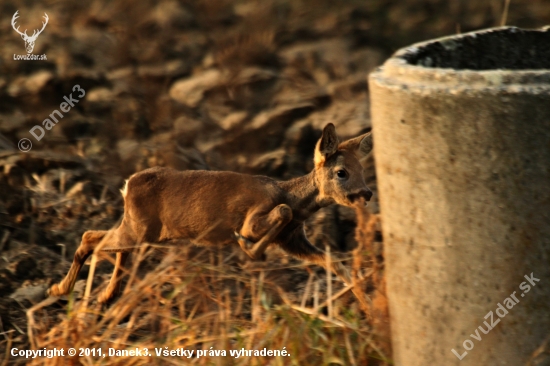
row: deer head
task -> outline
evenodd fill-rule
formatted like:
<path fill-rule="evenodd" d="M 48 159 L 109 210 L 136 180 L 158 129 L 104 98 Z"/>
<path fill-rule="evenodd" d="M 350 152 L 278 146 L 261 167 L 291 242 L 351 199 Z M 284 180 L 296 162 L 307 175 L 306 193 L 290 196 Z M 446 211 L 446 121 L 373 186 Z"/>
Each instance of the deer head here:
<path fill-rule="evenodd" d="M 333 124 L 329 123 L 324 129 L 321 139 L 317 143 L 314 154 L 315 174 L 316 183 L 319 190 L 320 200 L 328 204 L 335 203 L 347 206 L 352 206 L 358 199 L 363 198 L 365 202 L 370 200 L 372 193 L 365 183 L 362 172 L 363 170 L 358 158 L 367 155 L 373 148 L 372 136 L 370 132 L 355 138 L 340 143 Z"/>
<path fill-rule="evenodd" d="M 49 19 L 47 14 L 45 12 L 45 22 L 42 22 L 43 25 L 40 31 L 34 30 L 33 34 L 29 37 L 26 33 L 27 29 L 23 32 L 19 31 L 19 25 L 16 29 L 16 20 L 18 17 L 18 10 L 13 16 L 11 23 L 13 28 L 16 32 L 20 34 L 25 43 L 25 46 L 27 53 L 32 53 L 34 48 L 35 42 L 38 36 L 44 29 L 47 24 Z"/>

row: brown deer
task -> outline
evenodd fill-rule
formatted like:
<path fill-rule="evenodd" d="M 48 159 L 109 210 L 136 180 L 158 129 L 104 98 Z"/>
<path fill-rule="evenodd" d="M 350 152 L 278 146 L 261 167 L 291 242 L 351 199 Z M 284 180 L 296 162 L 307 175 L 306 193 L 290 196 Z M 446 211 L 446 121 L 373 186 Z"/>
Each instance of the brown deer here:
<path fill-rule="evenodd" d="M 102 241 L 101 250 L 117 252 L 114 272 L 108 286 L 98 299 L 102 303 L 109 301 L 118 290 L 122 270 L 129 251 L 143 243 L 161 243 L 184 239 L 196 240 L 203 244 L 228 244 L 237 242 L 248 256 L 255 261 L 261 257 L 269 244 L 276 244 L 289 254 L 325 266 L 326 262 L 325 253 L 311 244 L 305 236 L 304 221 L 322 207 L 335 203 L 348 206 L 370 200 L 372 193 L 365 184 L 358 156 L 368 154 L 372 149 L 372 138 L 370 133 L 339 143 L 334 124 L 327 124 L 316 146 L 314 154 L 315 169 L 307 175 L 287 181 L 277 181 L 265 176 L 254 176 L 225 171 L 178 171 L 168 168 L 155 167 L 134 174 L 127 181 L 122 193 L 124 200 L 124 215 L 119 228 L 108 231 L 88 231 L 84 233 L 68 274 L 59 284 L 55 284 L 47 291 L 52 297 L 70 293 L 83 264 Z M 340 262 L 332 262 L 330 270 L 341 276 L 349 283 L 349 274 Z"/>

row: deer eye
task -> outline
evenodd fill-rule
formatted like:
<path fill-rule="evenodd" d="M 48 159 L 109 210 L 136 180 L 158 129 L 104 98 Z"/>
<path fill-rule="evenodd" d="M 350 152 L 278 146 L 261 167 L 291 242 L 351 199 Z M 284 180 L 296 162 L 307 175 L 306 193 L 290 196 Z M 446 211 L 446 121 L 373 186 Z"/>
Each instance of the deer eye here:
<path fill-rule="evenodd" d="M 348 174 L 345 170 L 341 169 L 337 171 L 336 174 L 339 179 L 343 179 L 347 178 Z"/>

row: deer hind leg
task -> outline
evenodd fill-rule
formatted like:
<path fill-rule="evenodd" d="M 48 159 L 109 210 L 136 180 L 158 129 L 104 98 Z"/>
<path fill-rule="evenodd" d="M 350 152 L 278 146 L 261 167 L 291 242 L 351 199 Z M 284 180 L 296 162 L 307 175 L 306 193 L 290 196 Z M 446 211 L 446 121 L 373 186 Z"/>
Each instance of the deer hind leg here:
<path fill-rule="evenodd" d="M 61 282 L 52 286 L 48 291 L 48 296 L 59 296 L 68 294 L 73 288 L 77 278 L 78 274 L 87 258 L 92 254 L 95 248 L 103 239 L 108 232 L 109 231 L 88 231 L 83 234 L 81 242 L 74 256 L 69 272 Z"/>
<path fill-rule="evenodd" d="M 103 250 L 109 252 L 116 252 L 116 256 L 115 267 L 108 285 L 98 298 L 98 302 L 103 304 L 107 303 L 119 292 L 122 274 L 124 271 L 124 266 L 130 252 L 135 249 L 143 243 L 153 242 L 157 242 L 162 226 L 160 220 L 141 220 L 136 234 L 135 227 L 125 218 L 115 232 L 115 238 L 105 245 Z"/>
<path fill-rule="evenodd" d="M 109 302 L 119 292 L 122 274 L 124 271 L 124 266 L 129 254 L 136 247 L 136 241 L 132 239 L 134 237 L 129 234 L 127 223 L 124 219 L 121 224 L 113 233 L 113 238 L 101 249 L 106 252 L 116 252 L 116 257 L 114 269 L 109 282 L 107 286 L 98 297 L 98 302 L 104 304 Z"/>
<path fill-rule="evenodd" d="M 268 245 L 271 244 L 280 232 L 292 219 L 292 210 L 287 204 L 282 204 L 277 206 L 267 214 L 262 215 L 252 214 L 247 217 L 240 233 L 235 233 L 237 239 L 242 250 L 253 260 L 259 260 L 263 255 Z M 246 237 L 260 237 L 260 239 L 254 244 Z M 253 244 L 253 248 L 248 250 L 248 247 Z"/>
<path fill-rule="evenodd" d="M 113 272 L 109 283 L 106 289 L 99 295 L 98 300 L 99 303 L 107 303 L 119 292 L 121 280 L 121 276 L 124 269 L 123 268 L 130 252 L 123 251 L 125 252 L 117 252 L 116 255 L 115 267 Z"/>

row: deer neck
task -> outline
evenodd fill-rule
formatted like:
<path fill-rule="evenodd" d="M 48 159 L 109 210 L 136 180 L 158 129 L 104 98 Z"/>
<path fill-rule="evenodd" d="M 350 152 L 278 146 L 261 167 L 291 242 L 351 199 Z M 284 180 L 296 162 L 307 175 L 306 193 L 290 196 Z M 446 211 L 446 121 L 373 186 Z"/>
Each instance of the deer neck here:
<path fill-rule="evenodd" d="M 287 192 L 288 202 L 294 213 L 294 219 L 302 221 L 309 217 L 312 214 L 330 203 L 320 200 L 319 191 L 315 178 L 314 171 L 306 175 L 286 181 L 280 183 L 281 188 Z"/>

